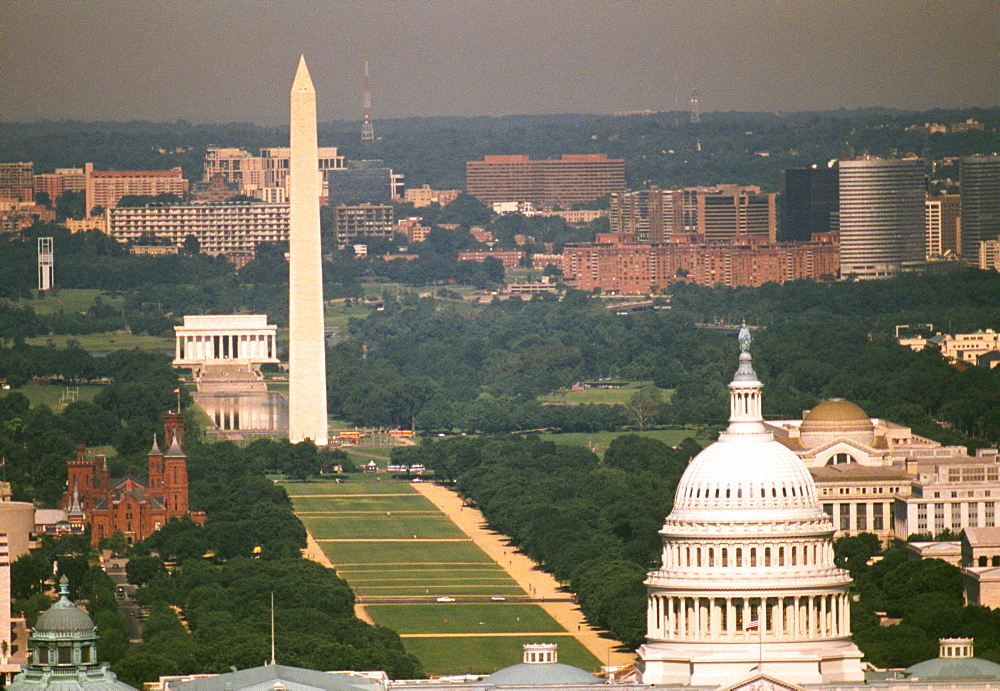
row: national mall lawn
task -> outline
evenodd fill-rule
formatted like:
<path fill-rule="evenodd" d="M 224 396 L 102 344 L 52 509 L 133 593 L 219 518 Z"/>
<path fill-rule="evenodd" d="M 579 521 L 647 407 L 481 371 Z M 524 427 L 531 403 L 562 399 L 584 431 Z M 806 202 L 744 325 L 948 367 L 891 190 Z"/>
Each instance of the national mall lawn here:
<path fill-rule="evenodd" d="M 524 590 L 432 504 L 406 482 L 380 479 L 378 475 L 340 482 L 328 481 L 284 484 L 297 513 L 341 576 L 348 581 L 368 615 L 377 623 L 399 631 L 407 650 L 419 658 L 428 674 L 488 673 L 521 661 L 524 642 L 558 642 L 560 661 L 597 672 L 600 662 L 537 605 L 530 603 Z M 458 602 L 437 602 L 438 597 L 454 597 Z"/>

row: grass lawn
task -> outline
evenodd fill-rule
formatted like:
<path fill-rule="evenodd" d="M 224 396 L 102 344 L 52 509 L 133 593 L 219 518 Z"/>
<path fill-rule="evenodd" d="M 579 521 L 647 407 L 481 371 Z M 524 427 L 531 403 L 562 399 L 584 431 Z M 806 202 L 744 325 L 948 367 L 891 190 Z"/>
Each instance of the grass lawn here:
<path fill-rule="evenodd" d="M 144 335 L 127 334 L 118 332 L 104 332 L 91 334 L 72 335 L 38 336 L 26 338 L 25 342 L 31 345 L 46 345 L 50 343 L 58 347 L 65 347 L 69 341 L 75 341 L 83 350 L 103 352 L 117 350 L 129 350 L 137 348 L 148 350 L 167 351 L 174 352 L 174 339 Z"/>
<path fill-rule="evenodd" d="M 78 393 L 75 400 L 86 401 L 91 401 L 102 388 L 98 385 L 63 386 L 51 385 L 42 385 L 38 386 L 25 386 L 15 390 L 28 398 L 32 407 L 45 404 L 58 413 L 64 405 L 73 401 L 66 392 L 76 390 Z M 0 390 L 0 398 L 12 392 Z"/>
<path fill-rule="evenodd" d="M 486 554 L 471 542 L 425 543 L 413 543 L 403 542 L 379 544 L 377 550 L 373 550 L 371 543 L 361 542 L 342 542 L 338 543 L 321 543 L 321 547 L 330 559 L 339 569 L 348 565 L 398 565 L 407 567 L 418 564 L 431 564 L 442 565 L 495 564 Z"/>
<path fill-rule="evenodd" d="M 40 299 L 23 299 L 18 304 L 23 307 L 31 307 L 37 314 L 46 315 L 62 310 L 66 312 L 80 313 L 85 312 L 94 304 L 94 298 L 100 295 L 104 304 L 117 308 L 121 307 L 124 301 L 124 296 L 111 297 L 109 293 L 96 289 L 61 289 L 54 291 L 47 291 Z"/>
<path fill-rule="evenodd" d="M 400 444 L 395 444 L 395 446 L 360 446 L 352 447 L 353 451 L 374 456 L 378 456 L 387 460 L 389 459 L 392 449 L 402 445 Z"/>
<path fill-rule="evenodd" d="M 406 650 L 420 659 L 425 673 L 432 675 L 465 673 L 470 674 L 491 673 L 508 666 L 520 663 L 523 657 L 523 645 L 527 643 L 558 642 L 558 661 L 593 672 L 599 671 L 601 663 L 579 643 L 568 635 L 549 638 L 527 635 L 525 636 L 459 638 L 407 638 L 403 640 Z"/>
<path fill-rule="evenodd" d="M 572 391 L 568 389 L 563 389 L 537 397 L 540 402 L 544 403 L 566 405 L 593 404 L 604 404 L 609 405 L 626 403 L 631 396 L 644 387 L 651 386 L 653 382 L 632 382 L 622 387 L 614 389 L 591 388 L 580 391 Z M 673 394 L 674 389 L 659 389 L 663 402 L 669 402 Z"/>
<path fill-rule="evenodd" d="M 366 605 L 366 611 L 379 624 L 395 630 L 399 633 L 479 633 L 556 632 L 563 631 L 562 627 L 540 607 L 535 605 L 498 603 L 480 604 L 433 603 L 429 604 L 397 605 Z"/>
<path fill-rule="evenodd" d="M 331 304 L 328 303 L 325 308 L 325 326 L 332 327 L 347 328 L 350 318 L 363 318 L 368 316 L 373 310 L 373 306 L 355 305 L 347 306 L 342 300 Z"/>
<path fill-rule="evenodd" d="M 599 455 L 603 456 L 611 442 L 616 438 L 625 434 L 635 434 L 656 439 L 668 445 L 675 446 L 688 437 L 696 437 L 696 430 L 674 429 L 666 430 L 652 430 L 629 432 L 609 432 L 545 434 L 540 434 L 541 438 L 561 444 L 583 446 L 590 448 Z"/>
<path fill-rule="evenodd" d="M 460 565 L 443 563 L 439 564 L 424 564 L 400 565 L 351 565 L 338 569 L 338 572 L 353 581 L 371 583 L 376 581 L 399 582 L 408 580 L 416 582 L 424 579 L 439 581 L 444 578 L 458 578 L 466 580 L 478 580 L 485 583 L 513 582 L 507 574 L 496 565 L 484 564 L 472 564 Z"/>
<path fill-rule="evenodd" d="M 495 595 L 502 595 L 508 597 L 525 596 L 524 592 L 517 585 L 489 584 L 466 584 L 460 583 L 436 584 L 421 584 L 412 583 L 399 585 L 385 584 L 378 584 L 372 585 L 364 584 L 356 585 L 352 584 L 352 588 L 361 596 L 382 597 L 422 597 L 429 600 L 442 595 L 458 597 L 483 597 Z"/>
<path fill-rule="evenodd" d="M 304 513 L 299 508 L 299 517 L 312 535 L 318 539 L 343 538 L 368 539 L 406 539 L 415 536 L 421 539 L 432 539 L 445 538 L 466 539 L 465 535 L 449 520 L 439 512 L 423 514 L 395 513 L 360 513 L 316 516 Z"/>
<path fill-rule="evenodd" d="M 364 481 L 356 482 L 352 480 L 339 483 L 333 482 L 295 482 L 291 481 L 282 483 L 289 496 L 337 494 L 343 495 L 360 494 L 417 494 L 416 490 L 408 483 L 390 481 L 370 482 Z"/>
<path fill-rule="evenodd" d="M 398 496 L 382 493 L 375 496 L 366 496 L 362 494 L 323 497 L 317 496 L 298 497 L 292 500 L 295 512 L 333 511 L 338 512 L 377 512 L 383 515 L 387 512 L 400 511 L 435 511 L 434 505 L 421 495 L 413 493 L 400 493 Z M 357 516 L 354 520 L 366 521 L 371 517 Z M 325 536 L 313 534 L 317 539 Z"/>

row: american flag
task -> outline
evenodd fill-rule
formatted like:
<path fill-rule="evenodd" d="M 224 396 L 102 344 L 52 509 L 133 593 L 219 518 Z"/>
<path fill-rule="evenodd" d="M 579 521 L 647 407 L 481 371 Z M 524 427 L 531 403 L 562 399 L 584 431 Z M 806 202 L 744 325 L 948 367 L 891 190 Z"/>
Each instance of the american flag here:
<path fill-rule="evenodd" d="M 757 630 L 759 627 L 759 619 L 754 619 L 747 624 L 745 628 L 746 631 Z"/>

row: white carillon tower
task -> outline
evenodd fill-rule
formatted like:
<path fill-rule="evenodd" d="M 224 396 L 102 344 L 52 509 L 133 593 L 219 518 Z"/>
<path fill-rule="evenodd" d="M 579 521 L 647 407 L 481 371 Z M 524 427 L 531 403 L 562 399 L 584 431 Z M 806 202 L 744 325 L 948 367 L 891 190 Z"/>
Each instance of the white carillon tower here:
<path fill-rule="evenodd" d="M 53 237 L 40 237 L 38 240 L 38 291 L 46 291 L 52 288 L 54 280 L 54 260 Z"/>
<path fill-rule="evenodd" d="M 323 292 L 321 258 L 319 202 L 321 193 L 321 180 L 318 165 L 318 149 L 316 93 L 303 56 L 292 84 L 290 103 L 290 155 L 288 180 L 290 208 L 289 275 L 289 438 L 294 443 L 310 439 L 320 446 L 326 446 L 328 439 Z"/>
<path fill-rule="evenodd" d="M 662 566 L 648 575 L 647 642 L 639 649 L 642 683 L 729 686 L 760 673 L 798 684 L 862 682 L 861 652 L 850 639 L 849 574 L 835 566 L 832 543 L 834 527 L 818 503 L 812 477 L 799 457 L 776 441 L 763 423 L 760 384 L 749 352 L 750 334 L 744 323 L 740 336 L 740 363 L 730 387 L 730 427 L 690 462 L 676 490 L 674 507 L 660 532 L 663 539 Z"/>

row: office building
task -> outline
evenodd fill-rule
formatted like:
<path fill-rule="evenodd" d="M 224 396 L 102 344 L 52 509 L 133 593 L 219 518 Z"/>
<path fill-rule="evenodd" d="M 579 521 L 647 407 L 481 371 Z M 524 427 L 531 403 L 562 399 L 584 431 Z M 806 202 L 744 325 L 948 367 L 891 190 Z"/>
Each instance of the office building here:
<path fill-rule="evenodd" d="M 419 188 L 406 188 L 404 195 L 404 200 L 413 204 L 415 208 L 422 208 L 437 203 L 443 207 L 455 200 L 462 190 L 437 190 L 433 189 L 428 185 L 423 185 Z"/>
<path fill-rule="evenodd" d="M 685 241 L 696 235 L 698 241 L 727 243 L 752 238 L 758 238 L 773 242 L 776 234 L 775 194 L 762 193 L 759 188 L 733 185 L 720 185 L 712 187 L 695 187 L 679 189 L 661 189 L 656 187 L 611 195 L 609 217 L 611 234 L 625 234 L 636 243 L 657 243 Z"/>
<path fill-rule="evenodd" d="M 182 197 L 188 192 L 188 181 L 182 177 L 182 170 L 178 167 L 169 170 L 147 171 L 95 171 L 92 163 L 86 163 L 84 167 L 86 202 L 86 211 L 89 216 L 96 207 L 106 210 L 115 208 L 123 196 L 156 196 L 162 194 L 172 194 Z"/>
<path fill-rule="evenodd" d="M 777 240 L 784 242 L 809 242 L 813 234 L 834 232 L 833 224 L 839 212 L 839 173 L 837 167 L 822 167 L 785 169 L 781 171 L 779 179 Z"/>
<path fill-rule="evenodd" d="M 928 260 L 958 256 L 961 251 L 960 226 L 960 196 L 945 194 L 936 196 L 928 196 L 925 202 L 926 233 L 925 240 L 925 255 Z"/>
<path fill-rule="evenodd" d="M 871 279 L 890 278 L 902 272 L 906 264 L 924 261 L 925 211 L 926 184 L 923 162 L 917 159 L 887 159 L 867 158 L 862 160 L 840 161 L 839 171 L 840 274 L 842 278 Z"/>
<path fill-rule="evenodd" d="M 1000 234 L 1000 156 L 977 156 L 962 159 L 960 163 L 961 197 L 961 255 L 966 261 L 977 262 L 980 242 L 996 240 Z"/>
<path fill-rule="evenodd" d="M 342 248 L 359 238 L 392 238 L 394 227 L 394 216 L 393 207 L 389 205 L 359 204 L 357 205 L 339 205 L 334 208 L 334 227 L 335 241 L 338 248 Z"/>
<path fill-rule="evenodd" d="M 180 248 L 188 235 L 198 239 L 200 251 L 209 254 L 228 254 L 234 252 L 253 252 L 260 242 L 284 242 L 289 240 L 289 204 L 251 203 L 204 204 L 111 208 L 106 211 L 108 233 L 119 242 L 137 242 L 145 235 L 165 240 Z"/>
<path fill-rule="evenodd" d="M 545 204 L 569 205 L 574 203 L 591 201 L 604 195 L 625 191 L 624 159 L 608 159 L 606 154 L 563 155 L 559 160 L 532 160 L 523 155 L 486 156 L 483 161 L 469 161 L 466 165 L 466 191 L 484 203 L 512 201 L 525 201 L 540 205 Z"/>
<path fill-rule="evenodd" d="M 0 164 L 0 200 L 30 203 L 34 203 L 34 177 L 33 173 L 34 167 L 32 162 L 6 162 Z"/>

